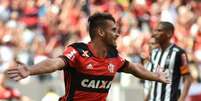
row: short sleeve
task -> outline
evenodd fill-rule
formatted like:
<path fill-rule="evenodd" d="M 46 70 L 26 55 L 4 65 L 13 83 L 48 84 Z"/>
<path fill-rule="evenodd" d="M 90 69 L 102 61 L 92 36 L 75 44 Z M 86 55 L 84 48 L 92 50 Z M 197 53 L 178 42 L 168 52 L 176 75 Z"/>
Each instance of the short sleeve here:
<path fill-rule="evenodd" d="M 181 75 L 185 75 L 190 73 L 188 63 L 188 59 L 186 54 L 184 53 L 182 53 L 181 56 L 181 62 L 180 71 Z"/>
<path fill-rule="evenodd" d="M 121 65 L 117 72 L 122 72 L 124 68 L 128 66 L 129 62 L 125 59 L 124 59 L 119 56 L 121 63 Z"/>
<path fill-rule="evenodd" d="M 68 68 L 70 66 L 71 67 L 75 67 L 77 61 L 78 55 L 79 54 L 78 51 L 71 46 L 67 47 L 64 51 L 64 52 L 62 56 L 60 56 L 64 61 L 66 66 L 67 64 Z"/>

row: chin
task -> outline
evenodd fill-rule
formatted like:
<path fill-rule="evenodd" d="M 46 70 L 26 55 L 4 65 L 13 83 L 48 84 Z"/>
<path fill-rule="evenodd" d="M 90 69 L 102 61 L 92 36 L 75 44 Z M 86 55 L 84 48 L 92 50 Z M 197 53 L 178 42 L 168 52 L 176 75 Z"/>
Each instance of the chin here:
<path fill-rule="evenodd" d="M 115 44 L 109 45 L 113 48 L 117 48 L 117 45 Z"/>
<path fill-rule="evenodd" d="M 108 44 L 107 46 L 110 48 L 116 48 L 117 47 L 116 44 Z"/>

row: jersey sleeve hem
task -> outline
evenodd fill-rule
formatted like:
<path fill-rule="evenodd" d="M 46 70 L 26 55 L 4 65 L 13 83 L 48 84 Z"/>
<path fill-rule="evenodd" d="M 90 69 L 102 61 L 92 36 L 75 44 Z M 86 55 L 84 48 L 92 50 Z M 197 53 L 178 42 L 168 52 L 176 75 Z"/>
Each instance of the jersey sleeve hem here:
<path fill-rule="evenodd" d="M 60 58 L 64 61 L 65 65 L 64 67 L 69 67 L 70 66 L 69 63 L 70 60 L 65 56 L 64 55 L 60 55 L 59 58 Z"/>
<path fill-rule="evenodd" d="M 130 63 L 126 60 L 125 60 L 123 65 L 121 66 L 117 72 L 122 72 L 124 68 L 128 66 L 129 64 Z"/>

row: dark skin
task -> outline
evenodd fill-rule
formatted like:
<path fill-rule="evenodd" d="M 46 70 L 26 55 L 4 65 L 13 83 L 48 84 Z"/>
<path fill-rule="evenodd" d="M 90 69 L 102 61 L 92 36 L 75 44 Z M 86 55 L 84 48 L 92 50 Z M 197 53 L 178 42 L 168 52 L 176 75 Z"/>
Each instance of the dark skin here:
<path fill-rule="evenodd" d="M 6 71 L 7 76 L 12 79 L 18 81 L 31 75 L 36 75 L 41 74 L 54 72 L 54 71 L 63 69 L 65 65 L 64 61 L 60 58 L 51 58 L 34 65 L 33 65 L 30 67 L 27 66 L 22 64 L 17 64 Z M 100 58 L 103 58 L 107 56 L 107 51 L 112 47 L 116 47 L 116 39 L 118 38 L 119 34 L 118 32 L 117 34 L 117 28 L 115 23 L 111 20 L 106 20 L 106 24 L 103 26 L 98 27 L 96 30 L 98 32 L 94 33 L 97 35 L 91 41 L 93 50 L 95 50 L 96 56 Z M 165 83 L 169 83 L 169 80 L 167 76 L 164 72 L 161 71 L 157 73 L 153 73 L 148 71 L 144 68 L 142 64 L 139 64 L 129 63 L 129 65 L 123 69 L 123 72 L 132 74 L 140 78 L 144 79 L 157 81 Z"/>
<path fill-rule="evenodd" d="M 152 34 L 152 38 L 154 38 L 156 42 L 157 43 L 158 43 L 162 50 L 164 50 L 169 46 L 171 37 L 172 37 L 172 33 L 171 33 L 167 30 L 164 29 L 165 26 L 164 26 L 160 24 L 159 24 Z"/>

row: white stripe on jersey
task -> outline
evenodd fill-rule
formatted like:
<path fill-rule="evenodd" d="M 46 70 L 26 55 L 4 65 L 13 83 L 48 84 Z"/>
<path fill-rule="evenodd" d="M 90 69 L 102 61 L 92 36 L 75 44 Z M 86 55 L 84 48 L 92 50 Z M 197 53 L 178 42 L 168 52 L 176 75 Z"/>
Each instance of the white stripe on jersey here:
<path fill-rule="evenodd" d="M 158 54 L 156 54 L 157 56 L 155 60 L 152 60 L 152 61 L 154 65 L 154 66 L 153 69 L 154 67 L 153 72 L 156 72 L 156 68 L 157 68 L 160 57 L 162 53 L 160 50 Z M 154 99 L 154 91 L 155 85 L 155 81 L 152 81 L 151 86 L 151 92 L 150 97 L 151 101 Z M 156 50 L 155 52 L 157 52 Z"/>
<path fill-rule="evenodd" d="M 165 68 L 165 63 L 169 52 L 169 48 L 167 49 L 166 49 L 162 57 L 162 60 L 160 62 L 160 66 L 163 71 Z M 160 101 L 161 99 L 161 95 L 162 83 L 159 83 L 158 81 L 157 88 L 157 92 L 156 101 Z"/>
<path fill-rule="evenodd" d="M 144 95 L 147 96 L 148 96 L 149 92 L 150 94 L 151 86 L 151 81 L 147 80 L 145 80 L 144 85 Z M 144 67 L 149 71 L 151 71 L 152 63 L 148 62 L 150 63 L 145 64 Z"/>
<path fill-rule="evenodd" d="M 173 53 L 171 55 L 169 63 L 169 69 L 168 67 L 169 70 L 169 74 L 170 80 L 172 83 L 172 78 L 175 61 L 175 58 L 177 51 L 173 51 Z M 166 87 L 165 99 L 163 100 L 167 101 L 170 101 L 171 89 L 171 84 L 167 84 Z"/>

